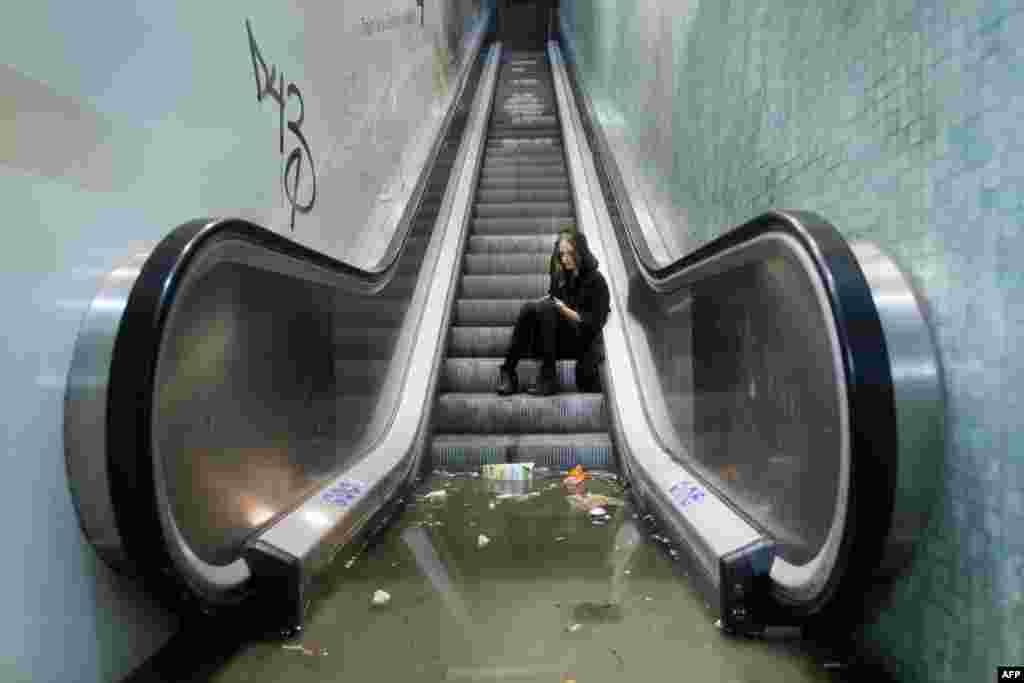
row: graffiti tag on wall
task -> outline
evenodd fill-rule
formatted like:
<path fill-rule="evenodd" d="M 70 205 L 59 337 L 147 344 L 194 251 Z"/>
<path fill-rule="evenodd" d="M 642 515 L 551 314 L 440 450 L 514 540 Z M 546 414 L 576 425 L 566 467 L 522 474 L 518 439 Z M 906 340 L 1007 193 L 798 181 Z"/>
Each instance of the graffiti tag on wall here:
<path fill-rule="evenodd" d="M 300 146 L 293 148 L 285 159 L 282 175 L 285 197 L 291 207 L 291 230 L 295 229 L 295 213 L 308 214 L 316 203 L 316 174 L 312 156 L 308 142 L 301 130 L 304 119 L 304 106 L 303 99 L 298 87 L 293 83 L 288 83 L 286 89 L 283 71 L 279 72 L 273 64 L 268 68 L 263 58 L 252 33 L 250 22 L 247 18 L 245 23 L 253 65 L 253 71 L 257 89 L 257 102 L 261 102 L 268 96 L 277 103 L 279 116 L 279 144 L 280 154 L 284 155 L 284 132 L 285 126 L 297 138 Z M 308 200 L 304 202 L 299 199 L 304 157 L 309 165 L 311 184 Z M 296 119 L 285 119 L 286 103 L 293 97 L 298 99 L 299 112 Z"/>

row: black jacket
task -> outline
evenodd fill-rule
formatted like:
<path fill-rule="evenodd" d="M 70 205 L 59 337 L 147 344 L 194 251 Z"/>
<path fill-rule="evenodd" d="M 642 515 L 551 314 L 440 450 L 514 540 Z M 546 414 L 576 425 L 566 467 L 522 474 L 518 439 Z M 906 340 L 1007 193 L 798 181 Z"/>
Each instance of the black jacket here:
<path fill-rule="evenodd" d="M 588 346 L 601 331 L 606 322 L 610 311 L 608 286 L 603 276 L 597 269 L 597 262 L 591 253 L 582 234 L 576 234 L 576 247 L 577 273 L 574 277 L 562 270 L 558 256 L 557 241 L 550 268 L 550 279 L 549 294 L 561 300 L 570 308 L 577 312 L 581 319 L 577 326 L 578 340 L 582 347 Z"/>

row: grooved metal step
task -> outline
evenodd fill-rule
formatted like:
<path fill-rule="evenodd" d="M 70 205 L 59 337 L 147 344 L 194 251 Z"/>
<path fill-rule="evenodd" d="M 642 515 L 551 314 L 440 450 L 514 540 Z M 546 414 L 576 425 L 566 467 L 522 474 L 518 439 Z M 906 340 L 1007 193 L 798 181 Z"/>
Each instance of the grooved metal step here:
<path fill-rule="evenodd" d="M 559 166 L 548 166 L 526 165 L 517 166 L 509 165 L 489 168 L 485 168 L 481 174 L 484 179 L 496 178 L 517 177 L 535 178 L 538 177 L 567 177 L 565 169 Z"/>
<path fill-rule="evenodd" d="M 546 295 L 549 287 L 549 277 L 545 274 L 520 274 L 518 275 L 492 275 L 488 276 L 472 275 L 463 275 L 461 281 L 460 296 L 469 299 L 477 298 L 490 299 L 512 298 L 517 299 L 538 299 Z"/>
<path fill-rule="evenodd" d="M 570 202 L 570 190 L 566 188 L 527 188 L 505 189 L 480 189 L 477 196 L 481 203 L 492 204 L 520 202 Z"/>
<path fill-rule="evenodd" d="M 553 251 L 553 240 L 551 235 L 533 234 L 535 235 L 470 235 L 466 253 L 474 254 L 483 253 L 507 253 L 536 252 L 551 255 Z"/>
<path fill-rule="evenodd" d="M 535 218 L 562 217 L 568 218 L 572 216 L 572 206 L 570 202 L 546 202 L 524 201 L 504 203 L 486 203 L 478 201 L 474 209 L 474 215 L 478 218 Z"/>
<path fill-rule="evenodd" d="M 440 381 L 440 389 L 444 392 L 479 393 L 491 393 L 496 391 L 499 370 L 504 358 L 481 358 L 449 357 L 445 362 Z M 519 362 L 516 372 L 522 391 L 531 386 L 536 382 L 541 362 L 530 359 L 524 359 Z M 560 386 L 563 390 L 579 393 L 575 385 L 575 360 L 559 360 L 556 365 L 556 372 Z"/>
<path fill-rule="evenodd" d="M 527 299 L 457 299 L 455 307 L 453 322 L 456 325 L 483 326 L 491 325 L 496 326 L 513 326 L 522 306 L 526 303 Z"/>
<path fill-rule="evenodd" d="M 547 273 L 552 255 L 544 253 L 511 253 L 509 254 L 466 254 L 463 263 L 463 273 L 473 275 L 528 274 Z"/>
<path fill-rule="evenodd" d="M 449 332 L 448 352 L 449 356 L 501 358 L 508 348 L 512 336 L 513 326 L 453 326 Z"/>
<path fill-rule="evenodd" d="M 504 177 L 482 178 L 479 186 L 480 190 L 529 190 L 538 189 L 561 190 L 569 191 L 570 187 L 568 176 L 556 177 L 542 177 L 508 176 Z"/>
<path fill-rule="evenodd" d="M 604 394 L 561 393 L 554 396 L 542 397 L 519 394 L 504 397 L 493 394 L 467 393 L 444 393 L 439 395 L 435 421 L 435 433 L 467 433 L 500 434 L 603 432 L 608 431 L 605 410 Z"/>
<path fill-rule="evenodd" d="M 567 225 L 575 223 L 571 211 L 567 211 L 562 215 L 556 215 L 528 217 L 476 218 L 471 220 L 472 229 L 479 235 L 547 235 L 549 248 L 553 248 L 554 236 Z"/>
<path fill-rule="evenodd" d="M 612 461 L 612 446 L 608 433 L 575 433 L 570 435 L 552 434 L 510 434 L 496 435 L 460 434 L 440 435 L 434 438 L 431 448 L 431 455 L 435 464 L 449 469 L 476 468 L 483 464 L 511 462 L 532 462 L 536 465 L 552 468 L 567 469 L 577 464 L 590 468 L 608 467 Z"/>

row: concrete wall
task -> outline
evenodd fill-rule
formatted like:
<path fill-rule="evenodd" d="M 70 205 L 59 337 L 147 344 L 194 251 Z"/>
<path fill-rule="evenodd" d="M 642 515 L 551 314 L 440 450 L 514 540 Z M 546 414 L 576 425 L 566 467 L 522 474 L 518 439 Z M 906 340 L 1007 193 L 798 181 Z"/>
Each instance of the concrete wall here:
<path fill-rule="evenodd" d="M 993 677 L 996 665 L 1024 663 L 1024 432 L 1018 427 L 1024 403 L 1024 361 L 1015 348 L 1024 331 L 1024 284 L 1019 263 L 1024 255 L 1024 145 L 1020 123 L 1024 118 L 1024 4 L 1018 0 L 651 0 L 647 2 L 562 0 L 563 28 L 620 162 L 654 208 L 669 256 L 678 256 L 771 207 L 810 209 L 830 219 L 846 237 L 873 240 L 910 275 L 929 306 L 946 375 L 948 438 L 943 460 L 944 486 L 912 570 L 896 584 L 890 601 L 860 635 L 873 642 L 901 681 L 980 681 Z"/>
<path fill-rule="evenodd" d="M 0 492 L 3 508 L 2 534 L 11 555 L 0 567 L 0 681 L 117 681 L 165 642 L 176 622 L 139 592 L 134 583 L 113 575 L 83 540 L 69 495 L 64 466 L 62 399 L 71 351 L 83 314 L 107 272 L 156 244 L 170 229 L 194 217 L 243 216 L 335 257 L 366 266 L 373 265 L 387 241 L 442 114 L 442 105 L 456 72 L 466 32 L 478 19 L 479 0 L 423 0 L 422 22 L 416 0 L 163 2 L 146 0 L 94 3 L 45 0 L 21 5 L 0 22 L 0 186 L 5 222 L 0 278 L 5 353 L 0 356 L 5 443 Z M 310 202 L 312 166 L 316 168 L 317 197 L 308 214 L 293 216 L 283 180 L 286 159 L 300 139 L 285 126 L 282 131 L 279 106 L 268 96 L 259 102 L 246 18 L 263 59 L 299 89 L 304 104 L 302 174 L 289 190 L 300 205 Z M 286 100 L 285 120 L 299 118 L 298 97 Z"/>

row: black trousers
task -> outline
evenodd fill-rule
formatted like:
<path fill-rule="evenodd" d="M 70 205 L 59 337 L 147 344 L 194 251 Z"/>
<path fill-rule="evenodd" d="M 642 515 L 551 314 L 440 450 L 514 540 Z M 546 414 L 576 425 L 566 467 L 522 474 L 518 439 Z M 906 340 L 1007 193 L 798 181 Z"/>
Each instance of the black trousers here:
<path fill-rule="evenodd" d="M 600 378 L 598 368 L 600 357 L 599 345 L 594 342 L 599 338 L 585 339 L 578 332 L 577 327 L 562 317 L 554 303 L 548 300 L 526 302 L 520 311 L 513 330 L 512 339 L 503 366 L 507 370 L 514 371 L 519 360 L 524 357 L 533 357 L 541 360 L 541 375 L 553 376 L 556 371 L 556 359 L 576 359 L 576 383 L 579 391 L 600 391 Z"/>

